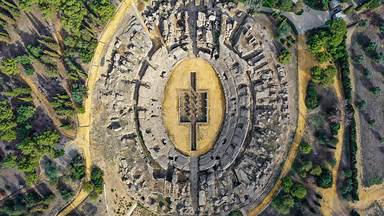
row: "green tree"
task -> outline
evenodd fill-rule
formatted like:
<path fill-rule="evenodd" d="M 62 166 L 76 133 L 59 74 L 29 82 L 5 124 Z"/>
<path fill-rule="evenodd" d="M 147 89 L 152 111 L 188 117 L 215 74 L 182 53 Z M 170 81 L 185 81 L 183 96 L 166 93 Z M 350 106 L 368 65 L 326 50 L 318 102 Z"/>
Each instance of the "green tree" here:
<path fill-rule="evenodd" d="M 379 87 L 373 87 L 369 88 L 369 91 L 374 95 L 379 95 L 381 92 L 381 88 Z"/>
<path fill-rule="evenodd" d="M 308 143 L 304 141 L 303 140 L 300 144 L 299 148 L 300 152 L 301 153 L 305 155 L 309 154 L 311 153 L 313 149 L 311 145 Z"/>
<path fill-rule="evenodd" d="M 292 196 L 287 194 L 285 195 L 280 195 L 280 194 L 274 198 L 272 202 L 272 207 L 280 214 L 285 215 L 289 214 L 290 210 L 294 205 L 294 200 Z"/>
<path fill-rule="evenodd" d="M 283 64 L 289 64 L 291 60 L 291 54 L 287 49 L 283 49 L 280 54 L 278 58 L 279 62 Z"/>
<path fill-rule="evenodd" d="M 91 181 L 94 186 L 94 190 L 96 193 L 97 194 L 101 194 L 103 190 L 103 186 L 104 182 L 103 177 L 103 171 L 98 167 L 94 166 L 92 169 L 91 174 Z"/>
<path fill-rule="evenodd" d="M 305 198 L 307 194 L 307 190 L 304 186 L 300 184 L 296 184 L 293 188 L 291 194 L 292 196 L 297 198 L 299 199 L 303 199 Z"/>
<path fill-rule="evenodd" d="M 323 171 L 321 175 L 317 178 L 317 185 L 322 188 L 329 188 L 333 185 L 332 184 L 333 181 L 331 172 L 327 169 L 323 169 Z"/>
<path fill-rule="evenodd" d="M 78 155 L 77 153 L 70 163 L 70 173 L 71 171 L 70 177 L 75 180 L 81 180 L 85 175 L 85 166 L 83 158 L 79 153 Z"/>
<path fill-rule="evenodd" d="M 312 79 L 314 83 L 319 84 L 323 86 L 328 86 L 332 84 L 333 83 L 336 76 L 337 71 L 335 67 L 334 66 L 330 66 L 326 68 L 321 68 L 317 66 L 316 66 L 311 69 L 311 73 Z"/>
<path fill-rule="evenodd" d="M 322 172 L 322 170 L 320 166 L 321 165 L 315 165 L 310 172 L 311 175 L 316 176 L 320 176 Z"/>
<path fill-rule="evenodd" d="M 0 71 L 5 74 L 9 76 L 11 76 L 18 75 L 20 72 L 16 59 L 8 58 L 4 59 L 3 59 L 0 64 Z"/>
<path fill-rule="evenodd" d="M 284 192 L 288 193 L 290 192 L 293 185 L 293 182 L 291 178 L 289 177 L 284 177 L 282 181 L 282 185 L 283 189 Z"/>
<path fill-rule="evenodd" d="M 35 107 L 31 106 L 21 105 L 23 106 L 18 107 L 16 113 L 17 113 L 16 122 L 18 126 L 17 129 L 17 133 L 21 139 L 23 139 L 27 137 L 29 133 L 32 128 L 32 119 L 34 118 L 36 110 Z"/>
<path fill-rule="evenodd" d="M 0 141 L 9 142 L 13 141 L 15 140 L 17 136 L 16 131 L 17 123 L 16 125 L 14 114 L 10 105 L 7 100 L 0 100 Z"/>
<path fill-rule="evenodd" d="M 307 94 L 305 100 L 306 107 L 311 110 L 312 109 L 314 109 L 319 106 L 320 100 L 320 98 L 315 87 L 314 83 L 311 80 L 308 84 L 307 90 Z"/>

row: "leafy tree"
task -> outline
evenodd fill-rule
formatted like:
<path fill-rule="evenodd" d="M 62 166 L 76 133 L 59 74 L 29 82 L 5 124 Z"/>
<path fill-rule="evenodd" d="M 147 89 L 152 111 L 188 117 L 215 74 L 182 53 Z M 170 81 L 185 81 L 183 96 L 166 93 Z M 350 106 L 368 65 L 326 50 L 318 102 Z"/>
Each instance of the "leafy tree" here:
<path fill-rule="evenodd" d="M 59 178 L 58 173 L 58 169 L 56 165 L 53 161 L 49 160 L 48 159 L 45 163 L 45 168 L 44 166 L 46 176 L 48 177 L 50 183 L 57 183 Z"/>
<path fill-rule="evenodd" d="M 304 178 L 306 177 L 308 172 L 312 169 L 313 165 L 311 161 L 304 161 L 301 165 L 299 172 L 299 175 Z"/>
<path fill-rule="evenodd" d="M 317 179 L 317 185 L 322 188 L 330 188 L 332 185 L 332 181 L 333 181 L 331 172 L 327 169 L 323 169 L 322 173 Z"/>
<path fill-rule="evenodd" d="M 60 140 L 60 136 L 57 132 L 51 131 L 46 131 L 38 135 L 24 139 L 21 143 L 17 144 L 17 149 L 21 152 L 16 156 L 10 155 L 6 158 L 7 164 L 12 166 L 15 165 L 17 166 L 15 167 L 26 174 L 26 180 L 28 184 L 34 183 L 38 178 L 36 174 L 35 169 L 39 166 L 40 160 L 43 156 L 47 156 L 54 157 L 55 155 L 55 147 Z"/>
<path fill-rule="evenodd" d="M 14 114 L 10 105 L 7 100 L 0 100 L 0 141 L 6 142 L 10 142 L 15 140 L 16 138 L 16 129 L 17 123 L 16 125 Z"/>
<path fill-rule="evenodd" d="M 70 164 L 70 170 L 71 174 L 70 177 L 75 180 L 81 180 L 85 175 L 85 166 L 83 158 L 80 154 L 77 154 L 72 160 Z"/>
<path fill-rule="evenodd" d="M 321 68 L 317 66 L 316 66 L 311 69 L 311 71 L 312 79 L 314 83 L 319 84 L 323 86 L 328 86 L 332 84 L 333 83 L 336 76 L 337 71 L 335 67 L 334 66 L 330 66 L 326 68 Z"/>
<path fill-rule="evenodd" d="M 20 71 L 18 67 L 16 59 L 8 58 L 7 58 L 2 61 L 1 60 L 0 67 L 0 71 L 5 74 L 9 76 L 19 75 Z"/>
<path fill-rule="evenodd" d="M 340 52 L 339 47 L 344 41 L 346 36 L 347 28 L 346 22 L 341 19 L 336 19 L 338 20 L 333 20 L 328 22 L 328 28 L 319 30 L 313 34 L 309 36 L 307 43 L 308 47 L 312 54 L 314 54 L 321 63 L 324 63 L 336 58 L 343 57 L 340 55 L 344 55 L 344 52 Z"/>
<path fill-rule="evenodd" d="M 363 110 L 367 107 L 367 102 L 364 100 L 359 100 L 356 105 L 358 109 Z"/>
<path fill-rule="evenodd" d="M 307 90 L 307 94 L 305 100 L 306 107 L 311 110 L 312 109 L 314 109 L 319 106 L 320 100 L 320 98 L 315 87 L 314 83 L 311 80 L 308 84 Z"/>
<path fill-rule="evenodd" d="M 341 127 L 339 122 L 332 122 L 330 125 L 330 127 L 332 135 L 336 136 L 337 135 L 340 128 Z"/>
<path fill-rule="evenodd" d="M 85 183 L 84 183 L 83 187 L 86 192 L 89 193 L 93 192 L 94 190 L 94 186 L 91 182 L 87 182 Z"/>
<path fill-rule="evenodd" d="M 322 172 L 322 170 L 320 166 L 321 165 L 315 165 L 310 172 L 311 175 L 316 176 L 320 176 Z"/>
<path fill-rule="evenodd" d="M 274 198 L 272 202 L 272 207 L 280 214 L 285 215 L 289 214 L 290 210 L 294 205 L 294 200 L 292 196 L 288 194 L 284 195 L 279 195 Z"/>
<path fill-rule="evenodd" d="M 355 56 L 355 58 L 353 58 L 354 63 L 357 64 L 363 64 L 364 62 L 364 56 L 362 55 L 359 55 Z"/>
<path fill-rule="evenodd" d="M 291 54 L 287 49 L 283 49 L 280 54 L 278 58 L 279 62 L 283 64 L 289 64 L 291 60 Z"/>
<path fill-rule="evenodd" d="M 36 59 L 40 59 L 42 57 L 43 53 L 43 51 L 41 47 L 37 46 L 36 46 L 29 44 L 26 48 L 28 53 L 29 53 L 30 56 Z"/>
<path fill-rule="evenodd" d="M 28 56 L 30 55 L 19 55 L 21 56 L 17 56 L 15 59 L 18 64 L 24 65 L 28 65 L 32 64 L 32 59 Z"/>
<path fill-rule="evenodd" d="M 381 92 L 381 88 L 379 87 L 373 87 L 369 88 L 369 91 L 374 95 L 379 95 Z"/>
<path fill-rule="evenodd" d="M 91 174 L 91 181 L 94 186 L 94 189 L 97 194 L 101 194 L 103 190 L 103 186 L 104 182 L 103 177 L 103 171 L 98 167 L 94 166 L 92 169 Z"/>
<path fill-rule="evenodd" d="M 284 192 L 288 193 L 290 192 L 293 185 L 293 182 L 291 178 L 289 177 L 284 177 L 282 181 L 282 185 L 283 189 Z"/>
<path fill-rule="evenodd" d="M 300 184 L 296 184 L 293 188 L 291 193 L 293 197 L 297 197 L 296 198 L 300 199 L 300 200 L 305 198 L 307 194 L 307 190 L 304 186 Z"/>
<path fill-rule="evenodd" d="M 300 152 L 301 153 L 305 155 L 309 154 L 311 153 L 313 149 L 311 145 L 308 143 L 304 141 L 303 140 L 300 144 L 299 148 Z"/>
<path fill-rule="evenodd" d="M 17 113 L 16 122 L 18 126 L 17 129 L 17 133 L 21 139 L 23 139 L 27 137 L 32 128 L 32 120 L 35 115 L 36 110 L 35 107 L 31 106 L 21 105 L 23 106 L 18 107 L 16 113 Z"/>
<path fill-rule="evenodd" d="M 71 94 L 74 102 L 79 105 L 82 105 L 84 96 L 86 95 L 86 91 L 85 86 L 79 83 L 74 83 L 76 84 L 72 85 L 72 89 Z"/>

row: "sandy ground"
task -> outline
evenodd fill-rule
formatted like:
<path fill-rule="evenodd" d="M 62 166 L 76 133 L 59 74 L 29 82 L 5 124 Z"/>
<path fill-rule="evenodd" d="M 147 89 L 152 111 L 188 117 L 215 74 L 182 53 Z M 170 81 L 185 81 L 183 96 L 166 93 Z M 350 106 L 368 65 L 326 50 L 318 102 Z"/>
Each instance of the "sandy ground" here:
<path fill-rule="evenodd" d="M 307 71 L 315 64 L 312 57 L 306 49 L 305 36 L 298 36 L 298 91 L 299 96 L 298 98 L 299 112 L 297 126 L 296 131 L 293 142 L 289 151 L 285 162 L 283 166 L 279 177 L 276 183 L 270 192 L 258 206 L 248 212 L 248 216 L 255 216 L 259 214 L 269 205 L 273 198 L 280 190 L 282 181 L 281 180 L 291 169 L 291 167 L 296 157 L 297 151 L 303 135 L 306 123 L 307 115 L 307 109 L 305 105 L 306 88 L 310 77 Z"/>
<path fill-rule="evenodd" d="M 225 106 L 225 100 L 224 95 L 220 81 L 212 66 L 205 60 L 200 58 L 199 58 L 191 58 L 180 61 L 175 67 L 171 74 L 171 76 L 167 83 L 164 94 L 163 109 L 163 118 L 167 133 L 177 149 L 187 155 L 198 156 L 206 153 L 214 146 L 224 118 Z M 190 72 L 196 72 L 196 77 L 197 91 L 203 91 L 208 93 L 208 123 L 198 123 L 197 128 L 197 147 L 196 151 L 191 151 L 190 136 L 190 123 L 184 123 L 180 124 L 179 119 L 179 98 L 182 90 L 190 90 Z"/>
<path fill-rule="evenodd" d="M 100 37 L 94 56 L 90 64 L 89 76 L 87 81 L 87 85 L 88 91 L 87 93 L 88 97 L 84 102 L 84 113 L 78 114 L 78 127 L 77 136 L 75 142 L 78 146 L 83 151 L 83 155 L 86 165 L 86 180 L 90 180 L 90 174 L 92 166 L 92 160 L 90 152 L 90 127 L 92 119 L 92 111 L 91 109 L 92 105 L 92 101 L 91 101 L 95 85 L 100 76 L 99 65 L 104 54 L 105 50 L 105 45 L 109 43 L 123 20 L 123 18 L 127 11 L 130 9 L 134 2 L 133 0 L 126 0 L 121 2 L 115 14 L 106 26 Z M 72 202 L 59 212 L 58 216 L 64 216 L 68 214 L 79 205 L 88 197 L 88 193 L 81 189 L 79 193 L 75 197 Z"/>

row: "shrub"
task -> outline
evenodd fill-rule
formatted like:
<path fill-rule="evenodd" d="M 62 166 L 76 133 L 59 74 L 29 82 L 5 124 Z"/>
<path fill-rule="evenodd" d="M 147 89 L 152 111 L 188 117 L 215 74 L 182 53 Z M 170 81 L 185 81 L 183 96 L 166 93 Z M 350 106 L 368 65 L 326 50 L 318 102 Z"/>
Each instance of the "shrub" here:
<path fill-rule="evenodd" d="M 307 194 L 307 189 L 303 186 L 299 184 L 296 184 L 293 188 L 291 193 L 293 197 L 295 197 L 299 199 L 300 199 L 300 200 L 305 198 Z"/>
<path fill-rule="evenodd" d="M 85 166 L 83 158 L 80 154 L 77 154 L 72 160 L 70 163 L 70 177 L 74 180 L 81 180 L 85 175 Z"/>
<path fill-rule="evenodd" d="M 291 195 L 280 195 L 280 194 L 274 198 L 272 202 L 272 207 L 280 214 L 285 215 L 289 214 L 290 210 L 294 205 L 294 200 Z"/>
<path fill-rule="evenodd" d="M 316 176 L 320 176 L 322 174 L 322 170 L 320 166 L 321 165 L 315 165 L 311 171 L 310 172 L 311 175 Z"/>
<path fill-rule="evenodd" d="M 293 185 L 293 182 L 291 178 L 289 177 L 284 177 L 282 181 L 282 185 L 283 189 L 284 192 L 288 193 L 290 192 Z"/>
<path fill-rule="evenodd" d="M 323 86 L 328 86 L 332 84 L 333 83 L 336 76 L 337 71 L 335 67 L 334 66 L 330 66 L 326 68 L 321 68 L 317 66 L 316 66 L 311 69 L 312 81 L 317 84 L 319 84 Z"/>
<path fill-rule="evenodd" d="M 311 110 L 312 109 L 314 109 L 319 106 L 320 101 L 320 97 L 318 96 L 317 91 L 313 82 L 310 81 L 308 84 L 307 90 L 307 94 L 305 100 L 306 107 Z"/>
<path fill-rule="evenodd" d="M 301 154 L 302 154 L 306 155 L 311 153 L 312 151 L 312 146 L 308 143 L 304 141 L 301 141 L 299 148 Z"/>
<path fill-rule="evenodd" d="M 3 59 L 0 64 L 0 71 L 5 74 L 9 76 L 11 76 L 18 75 L 20 72 L 16 59 L 6 58 L 7 59 Z"/>
<path fill-rule="evenodd" d="M 369 91 L 374 95 L 379 95 L 381 92 L 381 88 L 379 87 L 373 87 L 369 88 Z"/>
<path fill-rule="evenodd" d="M 278 58 L 279 62 L 283 64 L 289 64 L 291 61 L 291 54 L 287 49 L 283 49 L 280 54 Z"/>
<path fill-rule="evenodd" d="M 7 100 L 0 100 L 0 141 L 6 142 L 10 142 L 16 140 L 17 135 L 16 133 L 16 129 L 17 125 L 15 121 L 15 117 L 11 107 Z"/>
<path fill-rule="evenodd" d="M 327 169 L 323 168 L 322 170 L 322 174 L 317 178 L 317 185 L 322 188 L 328 188 L 332 187 L 332 182 L 333 180 L 331 172 Z"/>

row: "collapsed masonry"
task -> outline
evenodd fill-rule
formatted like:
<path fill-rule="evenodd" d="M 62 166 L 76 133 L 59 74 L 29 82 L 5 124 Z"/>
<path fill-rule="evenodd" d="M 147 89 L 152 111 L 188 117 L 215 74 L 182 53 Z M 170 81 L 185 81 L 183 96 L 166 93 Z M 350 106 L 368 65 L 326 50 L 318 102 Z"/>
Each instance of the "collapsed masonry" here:
<path fill-rule="evenodd" d="M 102 148 L 106 157 L 119 164 L 119 174 L 127 186 L 130 195 L 149 209 L 164 214 L 199 215 L 212 215 L 223 214 L 235 209 L 247 209 L 259 203 L 273 185 L 279 168 L 285 157 L 294 129 L 295 121 L 290 118 L 291 109 L 288 102 L 288 81 L 286 71 L 274 60 L 271 37 L 256 20 L 236 8 L 235 4 L 216 1 L 165 1 L 155 1 L 143 11 L 140 18 L 132 11 L 127 15 L 125 24 L 118 33 L 107 54 L 104 74 L 98 83 L 97 106 L 101 112 L 93 123 L 98 125 L 93 133 L 93 139 L 97 148 Z M 226 100 L 226 116 L 219 136 L 213 149 L 196 159 L 181 154 L 172 144 L 162 123 L 161 107 L 163 92 L 171 70 L 178 61 L 191 56 L 203 58 L 210 62 L 217 72 L 222 84 Z M 161 45 L 149 36 L 159 32 L 161 38 Z M 197 187 L 191 187 L 190 182 L 197 182 Z M 193 193 L 197 198 L 193 204 Z"/>

